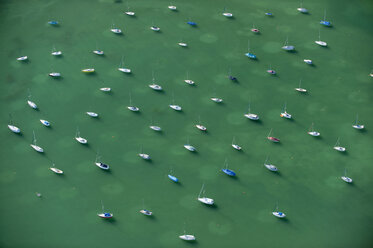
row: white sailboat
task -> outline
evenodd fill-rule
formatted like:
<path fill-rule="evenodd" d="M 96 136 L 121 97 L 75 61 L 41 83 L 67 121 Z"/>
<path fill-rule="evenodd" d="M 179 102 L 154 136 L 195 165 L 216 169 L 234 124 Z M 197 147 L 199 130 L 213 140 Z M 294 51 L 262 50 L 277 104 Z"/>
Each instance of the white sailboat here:
<path fill-rule="evenodd" d="M 200 192 L 197 199 L 199 199 L 197 200 L 207 205 L 212 205 L 214 204 L 214 200 L 212 198 L 208 198 L 204 196 L 205 194 L 204 188 L 204 184 L 203 184 Z M 201 196 L 202 192 L 203 194 L 201 198 Z"/>
<path fill-rule="evenodd" d="M 87 112 L 85 113 L 91 117 L 96 118 L 98 117 L 98 114 L 94 112 Z"/>
<path fill-rule="evenodd" d="M 60 51 L 56 50 L 54 46 L 53 46 L 52 50 L 51 55 L 55 56 L 59 56 L 62 55 L 62 51 Z"/>
<path fill-rule="evenodd" d="M 87 69 L 82 69 L 82 72 L 87 73 L 94 73 L 95 71 L 95 69 L 93 68 L 85 68 Z"/>
<path fill-rule="evenodd" d="M 241 146 L 240 146 L 237 144 L 235 144 L 235 137 L 233 137 L 232 144 L 231 144 L 233 148 L 237 150 L 241 150 L 242 149 Z"/>
<path fill-rule="evenodd" d="M 175 104 L 174 101 L 175 103 L 174 98 L 174 93 L 173 96 L 172 104 L 169 105 L 170 108 L 173 109 L 177 111 L 181 111 L 182 110 L 181 106 Z"/>
<path fill-rule="evenodd" d="M 364 125 L 360 124 L 358 124 L 358 115 L 356 115 L 356 120 L 354 124 L 352 126 L 353 128 L 361 130 L 362 129 L 364 129 Z"/>
<path fill-rule="evenodd" d="M 196 148 L 194 146 L 190 145 L 189 140 L 189 136 L 187 139 L 187 144 L 184 144 L 184 148 L 192 152 L 196 151 Z"/>
<path fill-rule="evenodd" d="M 295 90 L 302 93 L 306 93 L 308 91 L 306 89 L 302 88 L 301 87 L 301 80 L 300 80 L 298 88 L 295 88 Z"/>
<path fill-rule="evenodd" d="M 118 28 L 116 28 L 114 27 L 114 23 L 113 23 L 111 28 L 110 31 L 116 34 L 121 34 L 122 32 L 122 30 Z"/>
<path fill-rule="evenodd" d="M 95 165 L 97 166 L 101 169 L 105 170 L 109 170 L 110 168 L 110 166 L 104 163 L 102 163 L 100 159 L 101 159 L 101 156 L 98 155 L 98 153 L 96 154 Z"/>
<path fill-rule="evenodd" d="M 243 115 L 245 116 L 245 117 L 251 120 L 259 120 L 259 116 L 256 114 L 251 113 L 250 110 L 250 105 L 249 103 L 248 113 Z"/>
<path fill-rule="evenodd" d="M 269 157 L 268 155 L 264 163 L 264 165 L 267 169 L 271 171 L 276 172 L 278 171 L 278 169 L 275 165 L 268 163 Z"/>
<path fill-rule="evenodd" d="M 113 214 L 109 212 L 107 212 L 104 210 L 104 206 L 102 201 L 101 200 L 102 212 L 103 213 L 98 213 L 97 215 L 102 218 L 106 219 L 113 218 Z"/>
<path fill-rule="evenodd" d="M 310 128 L 310 131 L 307 133 L 310 135 L 316 137 L 320 136 L 320 133 L 314 130 L 314 124 L 313 122 Z"/>
<path fill-rule="evenodd" d="M 154 72 L 152 72 L 152 84 L 151 84 L 148 86 L 154 90 L 158 91 L 162 91 L 162 87 L 160 85 L 156 84 L 155 85 L 155 81 Z"/>
<path fill-rule="evenodd" d="M 179 44 L 178 45 L 182 47 L 187 47 L 188 46 L 187 43 L 186 43 L 182 41 L 177 43 Z"/>
<path fill-rule="evenodd" d="M 346 148 L 341 146 L 340 145 L 340 138 L 338 138 L 336 143 L 333 148 L 334 149 L 341 152 L 345 152 L 346 150 Z"/>
<path fill-rule="evenodd" d="M 211 97 L 210 99 L 214 102 L 219 103 L 223 102 L 223 99 L 216 97 Z"/>
<path fill-rule="evenodd" d="M 62 174 L 65 173 L 61 170 L 55 167 L 54 168 L 55 164 L 53 164 L 53 167 L 48 168 L 55 173 L 58 174 Z"/>
<path fill-rule="evenodd" d="M 145 160 L 150 160 L 151 158 L 149 154 L 143 153 L 143 149 L 141 146 L 140 153 L 138 155 Z"/>
<path fill-rule="evenodd" d="M 36 145 L 36 140 L 35 133 L 33 130 L 33 139 L 32 144 L 29 145 L 36 151 L 40 153 L 43 153 L 44 152 L 43 148 L 40 148 L 42 147 Z"/>
<path fill-rule="evenodd" d="M 143 200 L 143 209 L 139 211 L 141 213 L 147 216 L 151 216 L 153 213 L 150 211 L 144 208 L 144 198 Z"/>
<path fill-rule="evenodd" d="M 189 74 L 187 71 L 187 79 L 183 81 L 186 83 L 190 85 L 195 85 L 195 82 L 194 81 L 189 79 Z"/>
<path fill-rule="evenodd" d="M 199 115 L 199 120 L 198 124 L 195 125 L 198 129 L 202 131 L 206 131 L 207 129 L 205 126 L 201 125 L 201 122 L 200 117 Z"/>
<path fill-rule="evenodd" d="M 20 56 L 22 57 L 18 57 L 17 60 L 20 61 L 24 61 L 28 60 L 28 56 Z"/>
<path fill-rule="evenodd" d="M 313 63 L 313 61 L 309 59 L 304 59 L 303 61 L 307 64 L 312 65 Z"/>
<path fill-rule="evenodd" d="M 226 8 L 224 8 L 222 15 L 229 18 L 233 17 L 233 14 L 229 12 L 226 12 Z"/>
<path fill-rule="evenodd" d="M 282 49 L 288 51 L 292 51 L 296 48 L 294 46 L 288 45 L 288 36 L 285 42 L 284 46 L 282 46 Z"/>
<path fill-rule="evenodd" d="M 135 16 L 135 12 L 131 11 L 130 12 L 130 8 L 127 3 L 127 11 L 123 12 L 127 15 L 130 16 Z"/>
<path fill-rule="evenodd" d="M 276 203 L 276 207 L 274 211 L 271 213 L 276 217 L 281 218 L 285 218 L 286 216 L 286 214 L 285 213 L 278 210 L 278 203 Z"/>
<path fill-rule="evenodd" d="M 288 113 L 287 114 L 286 108 L 286 104 L 285 102 L 284 110 L 285 111 L 281 112 L 280 116 L 285 118 L 290 119 L 292 118 L 292 115 Z"/>
<path fill-rule="evenodd" d="M 180 239 L 187 241 L 195 241 L 196 239 L 194 235 L 186 234 L 185 230 L 184 233 L 184 234 L 179 236 Z"/>
<path fill-rule="evenodd" d="M 8 127 L 12 132 L 16 133 L 20 133 L 21 132 L 20 128 L 16 127 L 18 126 L 13 125 L 12 117 L 11 114 L 9 114 L 10 118 L 9 125 L 8 123 Z"/>
<path fill-rule="evenodd" d="M 80 134 L 79 128 L 78 127 L 76 133 L 75 138 L 79 143 L 83 144 L 87 144 L 87 140 L 86 139 L 81 137 Z"/>
<path fill-rule="evenodd" d="M 344 176 L 341 177 L 342 180 L 348 183 L 352 183 L 354 181 L 349 177 L 347 177 L 346 169 L 345 167 Z"/>
<path fill-rule="evenodd" d="M 60 77 L 61 75 L 61 73 L 57 72 L 52 72 L 48 74 L 49 76 L 54 77 Z"/>
<path fill-rule="evenodd" d="M 40 119 L 40 122 L 45 126 L 49 127 L 51 124 L 50 122 L 46 120 Z"/>
<path fill-rule="evenodd" d="M 320 34 L 320 29 L 319 31 L 319 40 L 315 41 L 315 43 L 321 46 L 326 47 L 327 45 L 327 43 L 323 41 L 321 41 Z"/>
<path fill-rule="evenodd" d="M 173 11 L 176 11 L 177 9 L 177 7 L 171 4 L 168 6 L 168 10 L 169 9 Z"/>
<path fill-rule="evenodd" d="M 100 88 L 100 91 L 106 92 L 110 92 L 111 90 L 111 88 L 107 87 L 102 87 L 104 88 Z"/>
<path fill-rule="evenodd" d="M 119 71 L 126 73 L 131 73 L 131 69 L 127 68 L 124 67 L 123 62 L 124 57 L 122 55 L 122 58 L 120 64 L 118 68 Z"/>
<path fill-rule="evenodd" d="M 129 95 L 130 98 L 129 103 L 130 103 L 128 107 L 127 105 L 127 107 L 130 111 L 137 112 L 141 110 L 137 107 L 133 105 L 132 106 L 132 102 L 131 93 Z"/>
<path fill-rule="evenodd" d="M 303 6 L 301 5 L 303 5 L 301 1 L 300 6 L 300 7 L 296 9 L 301 13 L 306 14 L 308 13 L 308 11 L 305 7 L 304 9 Z"/>

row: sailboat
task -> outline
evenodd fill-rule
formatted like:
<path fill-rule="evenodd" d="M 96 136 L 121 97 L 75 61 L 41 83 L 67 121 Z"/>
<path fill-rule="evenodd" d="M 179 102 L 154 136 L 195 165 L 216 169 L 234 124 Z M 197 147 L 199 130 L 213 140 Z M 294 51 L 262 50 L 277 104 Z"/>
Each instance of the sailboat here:
<path fill-rule="evenodd" d="M 348 183 L 352 183 L 354 181 L 349 177 L 348 176 L 347 178 L 346 169 L 345 167 L 344 176 L 341 177 L 342 180 Z"/>
<path fill-rule="evenodd" d="M 187 21 L 187 24 L 191 26 L 197 26 L 197 23 L 192 21 Z"/>
<path fill-rule="evenodd" d="M 184 229 L 184 234 L 179 236 L 180 239 L 187 241 L 195 241 L 196 239 L 194 235 L 186 234 L 186 232 Z"/>
<path fill-rule="evenodd" d="M 315 43 L 321 46 L 326 47 L 327 45 L 327 43 L 323 41 L 321 41 L 320 34 L 320 29 L 319 31 L 319 40 L 315 41 Z"/>
<path fill-rule="evenodd" d="M 230 176 L 236 176 L 236 173 L 232 170 L 228 169 L 228 163 L 226 158 L 225 163 L 225 168 L 222 168 L 221 171 L 226 174 Z"/>
<path fill-rule="evenodd" d="M 94 112 L 86 112 L 88 116 L 89 115 L 90 117 L 97 118 L 98 116 L 98 114 Z"/>
<path fill-rule="evenodd" d="M 195 82 L 194 81 L 189 79 L 189 74 L 187 71 L 187 79 L 183 81 L 186 83 L 190 85 L 195 85 Z"/>
<path fill-rule="evenodd" d="M 231 68 L 229 68 L 228 78 L 232 81 L 237 81 L 237 78 L 232 75 L 231 72 Z"/>
<path fill-rule="evenodd" d="M 278 211 L 278 202 L 276 205 L 276 208 L 272 213 L 275 217 L 282 218 L 286 217 L 286 214 L 283 212 Z"/>
<path fill-rule="evenodd" d="M 101 157 L 97 154 L 99 153 L 96 154 L 95 165 L 104 170 L 109 170 L 110 166 L 109 168 L 109 165 L 102 163 L 100 160 Z"/>
<path fill-rule="evenodd" d="M 111 90 L 111 88 L 107 87 L 102 87 L 104 88 L 100 88 L 100 91 L 106 92 L 110 92 Z"/>
<path fill-rule="evenodd" d="M 189 144 L 189 136 L 187 139 L 187 144 L 184 144 L 184 148 L 192 152 L 196 151 L 196 148 L 193 146 Z"/>
<path fill-rule="evenodd" d="M 141 146 L 140 153 L 138 155 L 145 160 L 150 160 L 151 159 L 150 155 L 143 153 L 143 149 Z"/>
<path fill-rule="evenodd" d="M 28 99 L 27 103 L 30 107 L 34 109 L 38 109 L 37 105 L 33 102 L 30 100 L 29 101 Z M 30 99 L 31 97 L 31 95 L 30 92 L 28 98 Z"/>
<path fill-rule="evenodd" d="M 358 124 L 358 115 L 356 115 L 356 120 L 354 124 L 355 125 L 352 125 L 353 128 L 361 130 L 362 129 L 364 129 L 364 125 L 360 124 Z"/>
<path fill-rule="evenodd" d="M 285 42 L 284 46 L 282 46 L 282 49 L 288 51 L 292 51 L 296 48 L 294 46 L 288 45 L 288 36 Z"/>
<path fill-rule="evenodd" d="M 52 50 L 51 55 L 55 56 L 59 56 L 62 55 L 62 51 L 60 51 L 56 50 L 54 46 L 53 46 Z"/>
<path fill-rule="evenodd" d="M 275 165 L 268 163 L 269 156 L 267 156 L 266 161 L 265 159 L 264 165 L 267 169 L 271 171 L 276 172 L 278 171 L 278 169 Z"/>
<path fill-rule="evenodd" d="M 52 72 L 48 74 L 49 76 L 58 78 L 59 77 L 61 76 L 61 73 L 57 72 Z"/>
<path fill-rule="evenodd" d="M 314 124 L 313 122 L 310 128 L 310 131 L 307 133 L 310 135 L 316 137 L 320 136 L 320 133 L 314 130 Z"/>
<path fill-rule="evenodd" d="M 153 121 L 151 118 L 151 125 L 149 126 L 152 130 L 160 132 L 162 130 L 161 127 L 154 125 L 153 126 Z"/>
<path fill-rule="evenodd" d="M 296 9 L 301 13 L 306 14 L 308 13 L 308 10 L 305 8 L 303 8 L 302 3 L 301 1 L 300 6 L 300 7 Z"/>
<path fill-rule="evenodd" d="M 124 13 L 129 16 L 135 16 L 135 12 L 129 10 L 131 9 L 129 7 L 127 3 L 127 11 L 125 12 Z"/>
<path fill-rule="evenodd" d="M 206 131 L 207 129 L 205 126 L 201 125 L 200 115 L 199 118 L 199 123 L 195 125 L 198 129 L 202 131 Z"/>
<path fill-rule="evenodd" d="M 267 137 L 267 139 L 271 141 L 276 143 L 280 142 L 280 139 L 276 138 L 272 136 L 270 136 L 272 132 L 272 129 L 271 129 Z"/>
<path fill-rule="evenodd" d="M 82 72 L 87 73 L 94 73 L 95 71 L 95 69 L 93 68 L 89 68 L 85 69 L 82 69 Z"/>
<path fill-rule="evenodd" d="M 109 218 L 113 218 L 113 214 L 109 212 L 107 212 L 104 210 L 104 206 L 101 200 L 102 209 L 102 213 L 99 213 L 98 216 L 102 218 L 108 219 Z"/>
<path fill-rule="evenodd" d="M 116 34 L 121 34 L 122 32 L 122 30 L 118 28 L 116 28 L 114 27 L 114 23 L 113 23 L 111 28 L 110 31 Z"/>
<path fill-rule="evenodd" d="M 87 144 L 87 140 L 86 139 L 81 137 L 80 134 L 79 128 L 78 127 L 76 133 L 75 138 L 79 143 L 83 144 Z"/>
<path fill-rule="evenodd" d="M 252 32 L 257 34 L 260 33 L 260 30 L 256 28 L 255 27 L 253 23 L 253 28 L 251 30 Z"/>
<path fill-rule="evenodd" d="M 332 27 L 331 23 L 332 22 L 326 21 L 326 9 L 324 12 L 324 19 L 320 21 L 320 24 L 326 26 L 330 27 L 331 25 Z"/>
<path fill-rule="evenodd" d="M 226 12 L 226 8 L 224 8 L 222 15 L 229 18 L 233 17 L 233 14 L 229 12 Z"/>
<path fill-rule="evenodd" d="M 373 72 L 371 72 L 370 75 L 370 77 L 373 77 Z"/>
<path fill-rule="evenodd" d="M 182 47 L 187 47 L 188 46 L 187 43 L 186 43 L 181 40 L 182 41 L 178 42 L 178 45 Z"/>
<path fill-rule="evenodd" d="M 94 54 L 99 55 L 104 55 L 104 51 L 97 49 L 97 42 L 96 45 L 96 50 L 93 51 Z"/>
<path fill-rule="evenodd" d="M 306 89 L 302 88 L 301 87 L 301 80 L 300 80 L 298 88 L 295 88 L 295 90 L 302 93 L 306 93 L 308 91 Z"/>
<path fill-rule="evenodd" d="M 178 178 L 172 175 L 172 168 L 170 171 L 170 174 L 168 174 L 168 178 L 173 181 L 177 183 L 179 181 Z"/>
<path fill-rule="evenodd" d="M 309 59 L 304 59 L 303 61 L 307 64 L 312 65 L 313 63 L 313 61 Z"/>
<path fill-rule="evenodd" d="M 143 200 L 143 209 L 139 211 L 141 213 L 147 216 L 151 216 L 152 214 L 152 212 L 148 210 L 147 211 L 144 207 L 144 198 Z"/>
<path fill-rule="evenodd" d="M 233 137 L 232 144 L 231 144 L 233 148 L 237 150 L 241 150 L 242 149 L 241 146 L 240 146 L 236 144 L 235 143 L 235 137 Z"/>
<path fill-rule="evenodd" d="M 252 59 L 256 59 L 258 57 L 256 55 L 250 52 L 250 44 L 248 40 L 248 52 L 244 55 Z"/>
<path fill-rule="evenodd" d="M 50 122 L 46 120 L 40 119 L 40 122 L 45 126 L 49 127 L 51 124 Z"/>
<path fill-rule="evenodd" d="M 205 197 L 204 184 L 203 184 L 200 192 L 197 199 L 199 199 L 197 200 L 207 205 L 212 205 L 214 204 L 214 200 L 210 198 Z M 202 191 L 203 193 L 203 197 L 201 197 Z"/>
<path fill-rule="evenodd" d="M 213 102 L 218 103 L 224 102 L 223 101 L 223 99 L 216 97 L 212 97 L 210 98 Z"/>
<path fill-rule="evenodd" d="M 55 26 L 59 24 L 58 21 L 52 20 L 47 22 L 49 23 L 47 24 L 53 25 L 51 26 Z"/>
<path fill-rule="evenodd" d="M 173 11 L 176 11 L 177 9 L 177 7 L 171 4 L 168 6 L 168 10 L 169 9 Z"/>
<path fill-rule="evenodd" d="M 170 108 L 176 110 L 177 111 L 181 111 L 182 110 L 181 106 L 175 104 L 174 101 L 175 103 L 174 98 L 174 94 L 173 97 L 172 104 L 169 105 Z"/>
<path fill-rule="evenodd" d="M 17 60 L 20 61 L 26 61 L 28 58 L 28 56 L 20 56 L 22 57 L 18 57 Z"/>
<path fill-rule="evenodd" d="M 118 68 L 119 71 L 126 73 L 131 73 L 131 69 L 127 68 L 124 67 L 123 62 L 123 55 L 120 63 L 120 64 Z"/>
<path fill-rule="evenodd" d="M 163 90 L 161 89 L 163 88 L 159 85 L 154 83 L 156 82 L 155 81 L 154 72 L 152 73 L 153 75 L 152 82 L 153 83 L 148 86 L 154 90 L 159 91 Z"/>
<path fill-rule="evenodd" d="M 345 152 L 346 150 L 346 148 L 341 146 L 340 145 L 340 138 L 338 138 L 336 143 L 333 148 L 334 149 L 341 152 Z"/>
<path fill-rule="evenodd" d="M 59 169 L 54 167 L 56 165 L 54 164 L 53 163 L 53 167 L 48 168 L 55 173 L 58 174 L 63 174 L 64 172 L 63 171 Z"/>
<path fill-rule="evenodd" d="M 259 120 L 259 116 L 256 114 L 250 113 L 250 105 L 249 103 L 248 113 L 243 115 L 245 116 L 245 117 L 251 120 Z"/>
<path fill-rule="evenodd" d="M 267 74 L 268 73 L 272 75 L 275 75 L 276 73 L 276 71 L 272 70 L 271 65 L 269 66 L 271 67 L 267 70 Z"/>
<path fill-rule="evenodd" d="M 150 28 L 152 30 L 156 32 L 160 31 L 160 28 L 154 25 L 154 21 L 152 25 Z"/>
<path fill-rule="evenodd" d="M 13 125 L 13 123 L 12 119 L 11 114 L 9 114 L 10 118 L 9 125 L 8 123 L 8 127 L 12 132 L 16 133 L 20 133 L 21 132 L 20 128 L 16 127 L 18 126 Z"/>
<path fill-rule="evenodd" d="M 132 105 L 132 101 L 131 94 L 129 95 L 130 99 L 129 103 L 130 102 L 129 106 L 126 107 L 131 111 L 136 112 L 138 112 L 140 109 L 137 107 Z"/>
<path fill-rule="evenodd" d="M 33 139 L 32 144 L 29 145 L 36 151 L 40 153 L 43 153 L 44 152 L 43 148 L 40 148 L 42 147 L 36 145 L 36 140 L 35 133 L 33 130 Z"/>
<path fill-rule="evenodd" d="M 292 118 L 291 114 L 287 113 L 286 108 L 286 104 L 285 102 L 284 110 L 285 111 L 281 112 L 280 116 L 285 118 L 290 119 Z"/>

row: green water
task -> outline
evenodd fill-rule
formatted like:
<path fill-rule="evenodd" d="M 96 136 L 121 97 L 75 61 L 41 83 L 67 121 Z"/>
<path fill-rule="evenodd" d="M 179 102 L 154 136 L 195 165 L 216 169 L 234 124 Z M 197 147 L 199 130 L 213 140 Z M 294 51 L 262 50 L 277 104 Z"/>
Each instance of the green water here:
<path fill-rule="evenodd" d="M 372 125 L 372 58 L 373 5 L 371 1 L 304 1 L 303 6 L 311 11 L 307 16 L 296 11 L 300 1 L 220 1 L 173 1 L 180 11 L 173 12 L 168 9 L 169 1 L 128 1 L 131 10 L 136 12 L 136 18 L 123 15 L 128 3 L 109 0 L 93 1 L 48 1 L 2 0 L 0 4 L 0 92 L 1 139 L 0 194 L 1 200 L 0 247 L 310 247 L 371 247 L 372 210 Z M 206 187 L 206 196 L 215 199 L 215 207 L 206 206 L 196 200 L 203 182 Z M 101 200 L 114 217 L 113 221 L 101 220 L 96 214 L 101 211 Z M 100 170 L 94 163 L 98 150 L 103 161 L 111 166 L 110 172 Z M 230 178 L 220 171 L 227 157 L 230 168 L 237 173 L 237 178 Z M 263 165 L 266 155 L 279 169 L 279 175 L 268 171 Z M 30 146 L 33 129 L 44 154 L 36 153 Z M 254 122 L 244 118 L 250 101 L 251 111 L 260 115 L 261 122 Z M 10 112 L 15 125 L 21 128 L 22 135 L 13 134 L 7 128 Z M 271 215 L 277 202 L 287 216 L 285 221 Z M 134 72 L 128 76 L 116 70 L 124 55 L 124 64 Z M 77 127 L 88 142 L 87 147 L 77 143 L 74 138 Z M 332 149 L 339 136 L 348 153 L 342 154 Z M 188 243 L 179 239 L 184 231 L 197 237 L 197 242 Z M 165 89 L 162 93 L 150 90 L 153 70 L 156 82 Z M 287 37 L 296 50 L 294 54 L 280 49 Z M 329 28 L 319 25 L 325 10 L 334 27 Z M 357 113 L 366 130 L 361 131 L 351 128 Z M 29 88 L 32 99 L 40 108 L 37 112 L 26 105 Z M 286 120 L 279 116 L 285 103 L 294 120 Z M 281 144 L 271 143 L 265 138 L 272 127 L 273 135 L 281 139 Z M 194 154 L 182 148 L 188 138 L 198 151 Z M 133 103 L 142 110 L 137 114 L 128 110 L 130 91 Z M 345 167 L 354 182 L 351 186 L 341 180 Z M 246 58 L 248 38 L 251 51 L 258 56 L 257 62 Z M 306 135 L 312 121 L 321 138 Z M 153 158 L 150 163 L 137 156 L 141 148 Z M 109 31 L 113 23 L 124 31 L 124 35 L 115 35 Z M 175 184 L 166 177 L 171 168 L 181 183 Z M 309 93 L 305 95 L 294 91 L 300 80 Z M 53 164 L 66 173 L 59 177 L 48 169 Z M 167 107 L 173 100 L 184 109 L 179 113 Z M 234 136 L 243 149 L 240 153 L 230 146 Z M 53 71 L 61 72 L 63 79 L 55 80 L 46 75 Z M 139 213 L 143 207 L 153 211 L 154 216 L 150 218 Z M 221 15 L 225 6 L 235 17 L 229 20 Z M 205 134 L 193 126 L 200 121 L 209 130 Z M 319 31 L 328 48 L 316 46 Z M 57 59 L 50 54 L 53 46 L 64 53 Z M 162 127 L 163 133 L 156 133 L 148 127 L 152 123 Z M 97 71 L 92 75 L 82 74 L 81 69 L 92 67 Z M 184 83 L 187 72 L 196 85 L 192 87 Z M 99 112 L 99 119 L 91 119 L 85 111 Z M 225 103 L 217 104 L 209 99 L 214 96 L 222 97 Z M 46 23 L 52 19 L 60 21 L 60 27 L 52 27 Z M 15 60 L 21 55 L 30 56 L 27 64 Z M 49 129 L 41 125 L 39 119 L 49 120 L 52 124 Z M 239 82 L 235 83 L 227 78 L 229 68 Z M 96 49 L 104 50 L 106 56 L 97 56 L 91 52 Z M 249 31 L 253 25 L 262 31 L 258 36 Z M 101 92 L 99 87 L 112 87 L 112 94 Z M 157 33 L 148 29 L 153 23 L 162 29 Z M 270 65 L 278 74 L 274 77 L 266 73 Z M 302 61 L 307 58 L 313 59 L 315 66 L 309 66 Z M 198 22 L 197 28 L 186 25 L 187 20 Z M 181 40 L 189 44 L 186 49 L 177 45 Z M 268 11 L 275 13 L 273 18 L 263 15 Z"/>

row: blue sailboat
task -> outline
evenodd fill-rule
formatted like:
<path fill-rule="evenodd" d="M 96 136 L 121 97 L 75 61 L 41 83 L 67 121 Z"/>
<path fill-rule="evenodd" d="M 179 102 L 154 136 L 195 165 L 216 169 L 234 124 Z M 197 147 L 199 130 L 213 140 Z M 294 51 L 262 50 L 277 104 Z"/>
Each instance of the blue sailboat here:
<path fill-rule="evenodd" d="M 330 27 L 331 25 L 332 27 L 331 22 L 327 21 L 326 20 L 326 11 L 325 9 L 324 15 L 324 19 L 320 21 L 320 24 L 326 26 Z"/>
<path fill-rule="evenodd" d="M 251 53 L 250 54 L 249 42 L 248 40 L 248 52 L 244 55 L 252 59 L 256 59 L 257 57 L 255 54 Z"/>
<path fill-rule="evenodd" d="M 48 24 L 53 25 L 58 25 L 58 21 L 48 21 Z"/>
<path fill-rule="evenodd" d="M 220 170 L 223 170 L 221 171 L 230 176 L 236 176 L 236 173 L 233 171 L 229 169 L 228 168 L 228 164 L 226 159 L 225 162 L 226 167 Z"/>
<path fill-rule="evenodd" d="M 168 176 L 169 179 L 175 182 L 178 182 L 179 181 L 178 178 L 177 178 L 174 176 L 170 174 Z"/>
<path fill-rule="evenodd" d="M 186 23 L 192 26 L 197 26 L 197 23 L 195 22 L 189 21 Z"/>

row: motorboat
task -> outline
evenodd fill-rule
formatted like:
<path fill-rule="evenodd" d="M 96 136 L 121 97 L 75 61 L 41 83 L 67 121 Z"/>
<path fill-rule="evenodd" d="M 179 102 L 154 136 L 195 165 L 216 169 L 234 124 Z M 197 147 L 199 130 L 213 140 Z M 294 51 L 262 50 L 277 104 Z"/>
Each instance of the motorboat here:
<path fill-rule="evenodd" d="M 198 129 L 202 131 L 206 131 L 207 129 L 205 126 L 198 124 L 196 125 L 195 125 Z"/>
<path fill-rule="evenodd" d="M 181 111 L 183 109 L 178 105 L 170 104 L 169 107 L 177 111 Z"/>
<path fill-rule="evenodd" d="M 16 127 L 17 126 L 11 125 L 9 123 L 8 127 L 12 132 L 16 133 L 20 133 L 21 132 L 20 128 Z"/>
<path fill-rule="evenodd" d="M 89 68 L 85 69 L 82 69 L 82 72 L 87 73 L 91 73 L 95 72 L 95 69 L 93 68 Z"/>
<path fill-rule="evenodd" d="M 27 102 L 30 107 L 34 109 L 37 109 L 38 108 L 36 104 L 33 102 L 29 100 Z"/>
<path fill-rule="evenodd" d="M 307 64 L 312 65 L 313 64 L 312 60 L 308 59 L 304 59 L 304 62 Z"/>
<path fill-rule="evenodd" d="M 152 84 L 150 84 L 149 87 L 157 91 L 161 91 L 162 89 L 162 87 L 161 86 L 154 83 Z"/>
<path fill-rule="evenodd" d="M 161 127 L 157 126 L 155 126 L 151 125 L 150 128 L 155 131 L 161 131 Z"/>
<path fill-rule="evenodd" d="M 63 171 L 59 169 L 54 167 L 50 167 L 50 170 L 57 174 L 63 174 Z"/>
<path fill-rule="evenodd" d="M 62 75 L 58 72 L 54 72 L 47 74 L 52 77 L 59 77 Z"/>
<path fill-rule="evenodd" d="M 98 117 L 98 114 L 94 112 L 86 112 L 87 114 L 88 115 L 95 118 Z"/>
<path fill-rule="evenodd" d="M 28 59 L 28 56 L 20 56 L 22 57 L 18 57 L 17 60 L 20 61 L 24 61 Z"/>
<path fill-rule="evenodd" d="M 94 50 L 93 53 L 99 55 L 104 55 L 104 51 L 98 50 Z"/>
<path fill-rule="evenodd" d="M 152 212 L 148 210 L 144 209 L 139 211 L 141 212 L 139 213 L 145 214 L 143 215 L 151 216 L 152 214 Z"/>
<path fill-rule="evenodd" d="M 40 122 L 45 126 L 49 127 L 51 125 L 49 121 L 41 119 L 40 118 Z"/>

